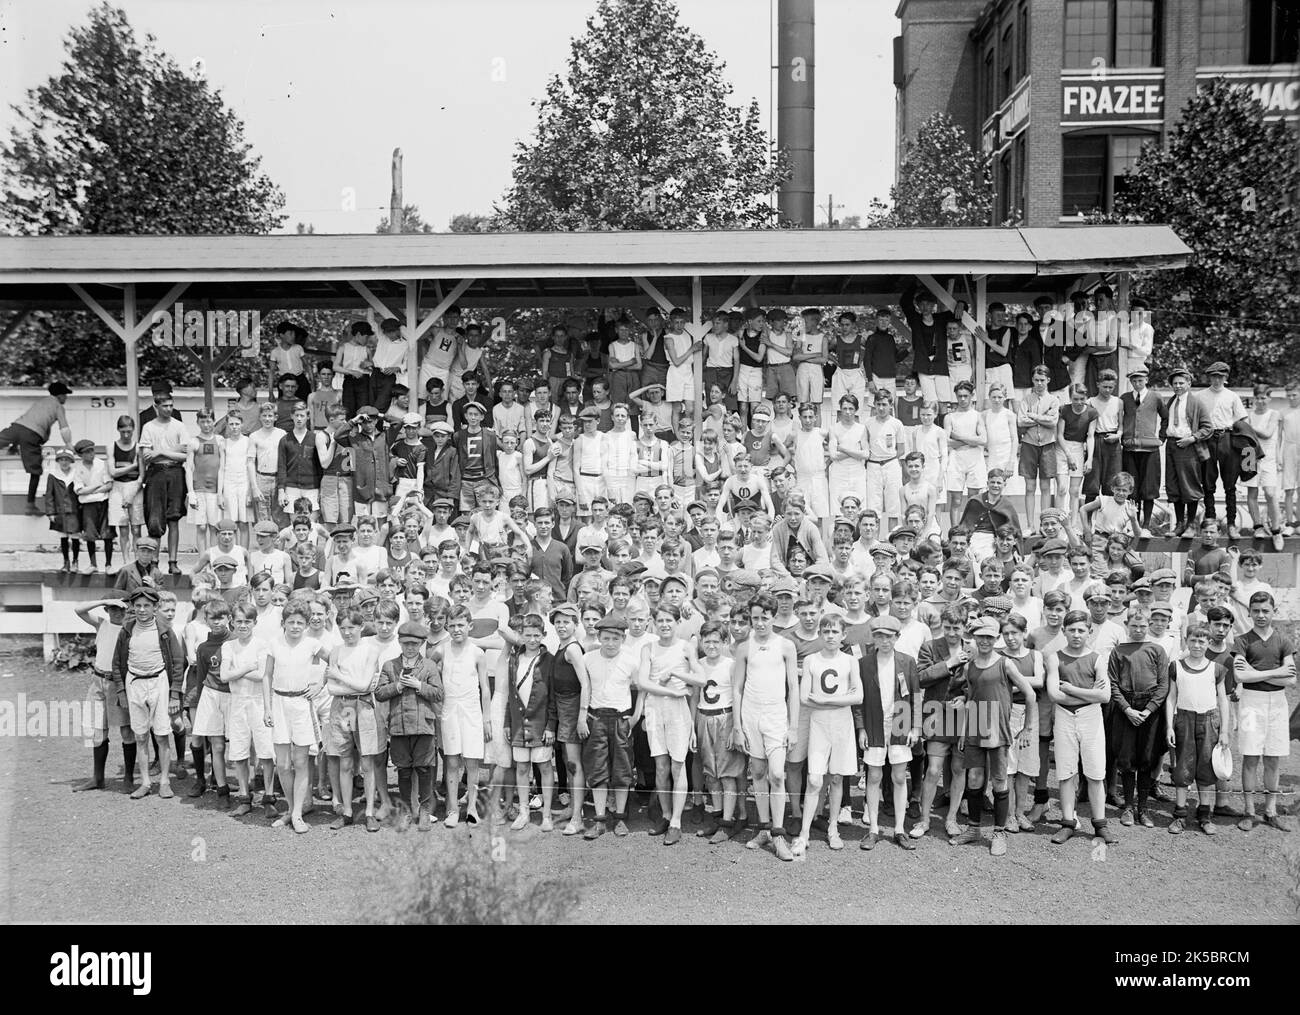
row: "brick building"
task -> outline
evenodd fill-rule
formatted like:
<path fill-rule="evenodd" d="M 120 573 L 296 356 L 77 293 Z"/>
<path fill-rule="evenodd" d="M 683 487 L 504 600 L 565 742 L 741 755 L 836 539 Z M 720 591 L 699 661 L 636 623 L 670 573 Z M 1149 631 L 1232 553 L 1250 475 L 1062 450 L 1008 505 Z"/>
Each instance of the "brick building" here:
<path fill-rule="evenodd" d="M 896 13 L 903 27 L 895 43 L 894 83 L 897 89 L 897 136 L 901 145 L 932 112 L 947 111 L 985 151 L 994 153 L 995 223 L 1017 217 L 1031 227 L 1074 221 L 1092 209 L 1109 210 L 1144 142 L 1161 140 L 1199 84 L 1219 74 L 1250 88 L 1270 117 L 1300 126 L 1300 0 L 900 0 Z"/>

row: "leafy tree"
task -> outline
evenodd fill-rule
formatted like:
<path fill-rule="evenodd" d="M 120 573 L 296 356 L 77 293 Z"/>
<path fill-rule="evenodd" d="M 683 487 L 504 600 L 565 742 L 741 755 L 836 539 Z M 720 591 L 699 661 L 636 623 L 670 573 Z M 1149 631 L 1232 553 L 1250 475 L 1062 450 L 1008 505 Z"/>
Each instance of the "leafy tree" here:
<path fill-rule="evenodd" d="M 434 232 L 433 228 L 423 220 L 417 205 L 411 204 L 403 205 L 402 222 L 401 232 L 405 234 L 417 233 L 422 234 L 430 234 Z M 385 215 L 380 220 L 376 227 L 376 233 L 388 233 L 390 223 L 389 216 Z"/>
<path fill-rule="evenodd" d="M 929 226 L 987 226 L 992 214 L 992 174 L 990 157 L 973 148 L 964 130 L 945 113 L 935 113 L 923 122 L 913 138 L 905 139 L 896 183 L 890 189 L 890 206 L 874 198 L 866 218 L 868 228 L 895 228 Z"/>
<path fill-rule="evenodd" d="M 493 231 L 497 226 L 492 216 L 470 213 L 458 213 L 452 217 L 449 223 L 449 231 L 453 233 L 472 233 Z"/>
<path fill-rule="evenodd" d="M 516 145 L 513 176 L 501 215 L 503 228 L 530 230 L 747 228 L 775 225 L 770 196 L 787 174 L 782 157 L 773 155 L 755 100 L 745 110 L 730 103 L 732 88 L 723 76 L 723 65 L 682 22 L 670 0 L 600 0 L 583 36 L 573 40 L 566 76 L 552 78 L 540 103 L 535 137 Z"/>
<path fill-rule="evenodd" d="M 1295 352 L 1300 343 L 1300 207 L 1300 176 L 1294 135 L 1283 122 L 1265 123 L 1262 108 L 1244 91 L 1219 78 L 1190 99 L 1164 146 L 1147 144 L 1127 178 L 1114 215 L 1093 217 L 1095 221 L 1168 223 L 1193 252 L 1186 269 L 1138 273 L 1134 286 L 1150 303 L 1157 344 L 1156 364 L 1200 367 L 1213 358 L 1228 362 L 1238 383 L 1256 377 L 1280 381 L 1300 378 Z"/>
<path fill-rule="evenodd" d="M 30 235 L 107 234 L 245 234 L 266 232 L 282 225 L 283 195 L 259 169 L 260 160 L 244 140 L 242 123 L 198 73 L 187 73 L 156 47 L 152 35 L 139 42 L 121 10 L 106 3 L 90 11 L 88 24 L 72 29 L 65 42 L 66 57 L 61 72 L 27 94 L 26 104 L 13 106 L 18 120 L 8 140 L 0 144 L 0 231 Z M 0 383 L 37 384 L 58 376 L 74 384 L 124 384 L 124 346 L 89 312 L 32 313 L 4 342 L 0 365 Z M 146 341 L 140 345 L 142 377 L 164 374 L 181 383 L 195 383 L 199 374 L 186 357 L 182 363 L 173 351 L 155 349 Z"/>
<path fill-rule="evenodd" d="M 9 231 L 25 234 L 96 234 L 263 233 L 282 224 L 283 194 L 259 169 L 260 160 L 244 140 L 243 124 L 199 73 L 183 71 L 170 57 L 156 49 L 152 35 L 139 44 L 122 10 L 105 3 L 91 11 L 88 24 L 70 31 L 62 72 L 28 94 L 26 104 L 13 106 L 18 121 L 8 142 L 0 150 L 0 214 Z"/>

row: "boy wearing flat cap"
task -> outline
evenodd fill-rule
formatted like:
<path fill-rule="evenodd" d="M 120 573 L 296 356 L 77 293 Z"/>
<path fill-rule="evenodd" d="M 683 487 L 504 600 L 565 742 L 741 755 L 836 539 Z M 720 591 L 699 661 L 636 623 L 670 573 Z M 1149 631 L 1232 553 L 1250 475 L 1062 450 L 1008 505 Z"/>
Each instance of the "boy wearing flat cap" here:
<path fill-rule="evenodd" d="M 398 828 L 403 828 L 410 824 L 412 788 L 414 782 L 418 798 L 417 825 L 418 831 L 428 831 L 432 826 L 434 772 L 437 761 L 437 743 L 443 693 L 440 670 L 437 664 L 422 654 L 429 632 L 416 621 L 407 621 L 397 629 L 401 655 L 382 664 L 375 699 L 389 702 L 387 713 L 389 756 L 398 773 Z"/>

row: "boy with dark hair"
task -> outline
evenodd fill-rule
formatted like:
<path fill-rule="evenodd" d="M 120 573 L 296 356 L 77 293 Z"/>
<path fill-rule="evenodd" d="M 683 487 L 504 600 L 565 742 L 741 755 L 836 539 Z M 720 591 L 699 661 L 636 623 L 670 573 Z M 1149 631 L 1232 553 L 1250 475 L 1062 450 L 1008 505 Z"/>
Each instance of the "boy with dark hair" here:
<path fill-rule="evenodd" d="M 1198 801 L 1196 821 L 1204 834 L 1215 835 L 1213 816 L 1216 798 L 1216 783 L 1212 754 L 1215 747 L 1227 748 L 1231 720 L 1226 690 L 1227 668 L 1207 657 L 1211 634 L 1208 626 L 1198 624 L 1189 629 L 1186 638 L 1186 654 L 1169 666 L 1169 689 L 1165 704 L 1168 746 L 1175 755 L 1173 778 L 1176 789 L 1174 816 L 1168 830 L 1172 835 L 1184 832 L 1187 815 L 1187 790 L 1194 779 L 1197 787 Z"/>
<path fill-rule="evenodd" d="M 399 627 L 397 633 L 401 655 L 382 664 L 375 699 L 387 702 L 388 754 L 398 774 L 398 830 L 409 826 L 413 783 L 418 797 L 417 828 L 424 833 L 432 827 L 434 773 L 437 762 L 438 729 L 443 690 L 439 669 L 433 661 L 422 656 L 428 633 L 420 623 L 410 619 Z"/>

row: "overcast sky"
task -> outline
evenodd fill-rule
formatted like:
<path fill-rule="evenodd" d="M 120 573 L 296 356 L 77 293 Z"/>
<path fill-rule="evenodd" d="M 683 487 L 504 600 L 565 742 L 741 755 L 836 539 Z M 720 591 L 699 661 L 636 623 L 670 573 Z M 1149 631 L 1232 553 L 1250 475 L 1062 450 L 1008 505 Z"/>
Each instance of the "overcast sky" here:
<path fill-rule="evenodd" d="M 425 220 L 440 230 L 458 212 L 487 213 L 508 185 L 514 142 L 531 134 L 536 118 L 529 102 L 543 95 L 547 78 L 565 69 L 571 37 L 581 33 L 595 0 L 380 0 L 339 4 L 321 0 L 118 0 L 139 36 L 149 31 L 182 66 L 201 59 L 203 70 L 246 125 L 247 138 L 286 197 L 287 231 L 298 221 L 313 223 L 317 232 L 370 232 L 388 207 L 390 151 L 403 148 L 405 201 L 418 205 Z M 893 175 L 894 111 L 890 42 L 898 30 L 893 0 L 818 0 L 816 14 L 816 188 L 819 207 L 833 194 L 837 217 L 864 213 L 872 196 L 886 198 Z M 0 0 L 0 128 L 6 135 L 14 119 L 9 106 L 59 70 L 68 27 L 85 21 L 92 0 Z M 755 98 L 770 112 L 770 0 L 677 0 L 683 19 L 723 61 L 738 105 Z M 346 188 L 355 191 L 356 211 L 341 209 Z"/>

